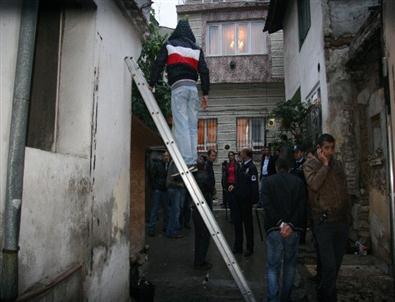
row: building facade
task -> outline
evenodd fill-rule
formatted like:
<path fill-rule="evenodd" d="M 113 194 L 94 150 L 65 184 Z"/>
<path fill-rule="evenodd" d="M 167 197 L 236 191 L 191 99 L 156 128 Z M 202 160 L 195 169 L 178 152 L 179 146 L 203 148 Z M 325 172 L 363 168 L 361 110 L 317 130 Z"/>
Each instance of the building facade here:
<path fill-rule="evenodd" d="M 41 301 L 129 301 L 130 207 L 131 95 L 132 91 L 131 78 L 124 60 L 125 56 L 138 57 L 147 25 L 145 13 L 135 1 L 88 0 L 84 1 L 59 1 L 60 6 L 47 1 L 40 1 L 38 13 L 25 158 L 24 177 L 19 246 L 19 297 Z M 13 109 L 13 90 L 17 65 L 18 41 L 23 1 L 2 1 L 0 5 L 1 73 L 1 169 L 0 222 L 3 226 L 10 128 Z M 3 230 L 0 235 L 0 242 L 3 247 Z"/>
<path fill-rule="evenodd" d="M 310 128 L 318 128 L 313 138 L 321 132 L 332 133 L 337 141 L 337 156 L 343 161 L 347 176 L 349 193 L 353 201 L 353 231 L 350 238 L 355 241 L 359 241 L 368 246 L 370 252 L 379 257 L 389 268 L 391 264 L 391 241 L 390 212 L 391 206 L 388 192 L 389 178 L 389 163 L 387 121 L 388 108 L 385 95 L 385 87 L 382 74 L 381 9 L 379 1 L 338 1 L 324 0 L 320 1 L 300 0 L 296 1 L 272 0 L 266 30 L 272 33 L 282 29 L 284 33 L 284 61 L 286 98 L 290 98 L 296 95 L 303 102 L 309 101 L 316 104 L 314 114 L 320 118 L 311 118 L 317 123 L 310 123 Z"/>
<path fill-rule="evenodd" d="M 246 147 L 250 148 L 256 153 L 256 160 L 260 159 L 260 151 L 264 145 L 268 145 L 277 138 L 277 129 L 273 122 L 269 120 L 269 114 L 276 104 L 284 100 L 283 71 L 282 32 L 270 36 L 263 31 L 267 14 L 268 1 L 205 1 L 189 0 L 183 5 L 177 6 L 178 19 L 187 18 L 197 39 L 197 44 L 201 46 L 205 54 L 210 73 L 210 80 L 211 84 L 208 110 L 200 112 L 198 142 L 198 151 L 203 153 L 210 149 L 218 149 L 218 158 L 214 167 L 216 175 L 217 192 L 222 192 L 221 183 L 221 163 L 226 159 L 229 151 L 237 152 Z M 222 194 L 217 194 L 218 199 L 222 199 Z"/>

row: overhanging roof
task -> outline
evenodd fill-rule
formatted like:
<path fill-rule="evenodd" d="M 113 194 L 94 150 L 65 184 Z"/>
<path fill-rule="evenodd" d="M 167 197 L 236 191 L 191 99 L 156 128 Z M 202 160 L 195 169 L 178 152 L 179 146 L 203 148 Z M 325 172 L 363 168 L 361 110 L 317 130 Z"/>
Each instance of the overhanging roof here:
<path fill-rule="evenodd" d="M 271 0 L 269 5 L 269 9 L 267 19 L 265 24 L 264 31 L 268 31 L 269 33 L 273 33 L 279 30 L 283 29 L 283 20 L 287 5 L 288 1 L 289 0 Z"/>

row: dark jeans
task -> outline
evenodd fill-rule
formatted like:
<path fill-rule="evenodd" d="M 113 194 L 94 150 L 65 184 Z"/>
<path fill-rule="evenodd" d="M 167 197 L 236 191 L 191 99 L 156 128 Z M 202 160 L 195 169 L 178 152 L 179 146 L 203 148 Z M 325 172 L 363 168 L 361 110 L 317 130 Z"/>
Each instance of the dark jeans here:
<path fill-rule="evenodd" d="M 181 204 L 180 223 L 180 227 L 182 228 L 188 225 L 190 225 L 191 215 L 191 205 L 193 202 L 191 198 L 189 193 L 186 190 L 186 195 L 183 204 Z"/>
<path fill-rule="evenodd" d="M 173 236 L 177 234 L 178 234 L 181 229 L 179 221 L 181 208 L 181 204 L 183 204 L 185 198 L 186 192 L 185 188 L 181 187 L 177 188 L 173 187 L 168 189 L 169 205 L 169 220 L 166 232 L 167 237 L 168 236 Z"/>
<path fill-rule="evenodd" d="M 200 214 L 196 208 L 193 208 L 193 219 L 195 235 L 195 240 L 194 261 L 194 265 L 198 266 L 203 264 L 206 262 L 206 258 L 209 246 L 210 238 L 210 234 Z"/>
<path fill-rule="evenodd" d="M 156 224 L 158 220 L 158 216 L 160 208 L 162 207 L 163 213 L 163 221 L 164 229 L 167 225 L 168 221 L 168 198 L 167 191 L 157 190 L 152 190 L 152 194 L 151 196 L 152 200 L 152 204 L 151 208 L 150 217 L 148 225 L 148 229 L 150 232 L 154 232 L 156 227 Z"/>
<path fill-rule="evenodd" d="M 252 205 L 249 201 L 236 198 L 233 198 L 233 200 L 230 200 L 232 220 L 233 220 L 235 231 L 235 238 L 234 249 L 237 251 L 242 251 L 243 247 L 243 226 L 244 228 L 247 244 L 247 250 L 253 252 L 254 247 L 253 228 Z"/>
<path fill-rule="evenodd" d="M 342 260 L 346 250 L 349 232 L 349 228 L 348 225 L 341 223 L 325 223 L 327 222 L 315 225 L 314 232 L 316 237 L 321 266 L 320 273 L 320 281 L 318 287 L 318 301 L 323 302 L 333 302 L 337 301 L 336 281 L 338 272 L 341 266 Z"/>
<path fill-rule="evenodd" d="M 266 245 L 267 243 L 267 285 L 268 289 L 267 298 L 267 302 L 286 302 L 290 301 L 291 293 L 295 275 L 297 263 L 297 255 L 299 243 L 299 233 L 295 232 L 285 239 L 281 236 L 279 231 L 272 231 L 267 236 Z M 281 292 L 280 289 L 279 281 L 281 273 L 281 266 L 282 268 L 282 281 Z"/>
<path fill-rule="evenodd" d="M 266 184 L 268 177 L 269 176 L 261 176 L 260 183 L 260 191 L 261 193 L 262 191 L 262 189 L 265 184 L 266 186 Z M 263 195 L 262 193 L 260 194 L 260 198 L 259 202 L 260 206 L 264 207 L 265 203 L 265 200 L 263 200 Z"/>
<path fill-rule="evenodd" d="M 235 221 L 234 216 L 234 212 L 236 211 L 232 210 L 235 208 L 236 198 L 236 196 L 234 191 L 230 192 L 226 190 L 226 192 L 224 189 L 224 196 L 226 200 L 226 204 L 225 206 L 230 209 L 230 212 L 231 222 L 233 222 Z"/>

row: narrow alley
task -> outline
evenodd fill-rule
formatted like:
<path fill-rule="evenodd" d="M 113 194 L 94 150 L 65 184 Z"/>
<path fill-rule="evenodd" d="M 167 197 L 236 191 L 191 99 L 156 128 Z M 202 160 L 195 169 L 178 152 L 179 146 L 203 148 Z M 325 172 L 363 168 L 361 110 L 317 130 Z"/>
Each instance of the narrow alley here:
<path fill-rule="evenodd" d="M 148 255 L 148 263 L 143 269 L 148 280 L 155 285 L 155 302 L 203 302 L 226 301 L 244 301 L 215 245 L 211 240 L 209 251 L 208 261 L 213 264 L 212 270 L 206 271 L 193 269 L 194 234 L 192 222 L 191 229 L 184 229 L 183 233 L 186 237 L 178 239 L 168 239 L 165 234 L 160 232 L 154 237 L 148 237 L 147 242 L 149 246 Z M 358 301 L 375 301 L 386 302 L 394 301 L 394 293 L 392 287 L 393 279 L 384 273 L 376 259 L 371 256 L 359 256 L 351 254 L 346 254 L 338 282 L 339 301 L 347 302 Z M 254 294 L 257 301 L 264 301 L 266 291 L 265 268 L 265 235 L 263 231 L 264 241 L 260 239 L 256 217 L 254 212 L 255 251 L 252 257 L 247 258 L 239 254 L 235 256 Z M 306 244 L 300 246 L 298 260 L 298 273 L 295 281 L 292 295 L 293 301 L 316 301 L 315 283 L 313 279 L 316 260 L 310 235 Z M 232 244 L 233 236 L 233 226 L 226 218 L 225 210 L 217 208 L 213 212 L 229 244 Z M 263 223 L 263 211 L 259 210 L 260 223 Z"/>

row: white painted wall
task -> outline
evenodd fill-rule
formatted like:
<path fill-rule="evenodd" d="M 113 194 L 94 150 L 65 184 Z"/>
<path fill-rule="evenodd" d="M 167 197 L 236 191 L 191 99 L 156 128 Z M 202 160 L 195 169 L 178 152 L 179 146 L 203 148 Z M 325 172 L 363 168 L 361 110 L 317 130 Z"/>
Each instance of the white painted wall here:
<path fill-rule="evenodd" d="M 310 1 L 311 17 L 311 26 L 302 46 L 302 48 L 299 47 L 297 1 L 290 1 L 284 19 L 284 51 L 285 91 L 286 99 L 291 99 L 299 87 L 301 88 L 301 97 L 303 101 L 318 83 L 320 83 L 323 120 L 326 119 L 325 113 L 327 112 L 328 104 L 324 50 L 323 25 L 323 13 L 320 0 Z M 320 71 L 318 71 L 318 63 L 320 66 Z"/>
<path fill-rule="evenodd" d="M 93 249 L 93 272 L 87 283 L 87 293 L 91 301 L 127 301 L 129 293 L 129 238 L 128 234 L 130 190 L 130 148 L 131 126 L 131 78 L 124 61 L 125 56 L 138 57 L 141 50 L 141 38 L 128 19 L 122 15 L 114 1 L 101 0 L 96 2 L 98 6 L 96 24 L 96 31 L 100 35 L 97 58 L 98 65 L 97 118 L 96 148 L 93 153 L 96 158 L 96 168 L 93 173 L 94 182 L 93 191 L 93 234 L 94 238 Z M 111 250 L 106 249 L 105 244 L 110 238 Z M 112 225 L 111 230 L 106 225 L 107 221 Z M 100 220 L 100 225 L 96 224 Z"/>
<path fill-rule="evenodd" d="M 124 62 L 124 56 L 138 57 L 141 50 L 141 37 L 130 21 L 113 1 L 96 0 L 97 10 L 66 10 L 64 17 L 64 31 L 60 65 L 61 69 L 59 88 L 57 136 L 55 153 L 26 147 L 26 158 L 20 243 L 20 293 L 45 277 L 53 277 L 74 263 L 83 263 L 85 273 L 84 294 L 87 301 L 129 301 L 129 236 L 128 232 L 130 189 L 131 79 Z M 2 224 L 4 205 L 4 192 L 9 132 L 12 96 L 19 28 L 19 7 L 15 6 L 11 11 L 4 10 L 0 2 L 1 106 L 1 178 L 0 215 Z"/>

